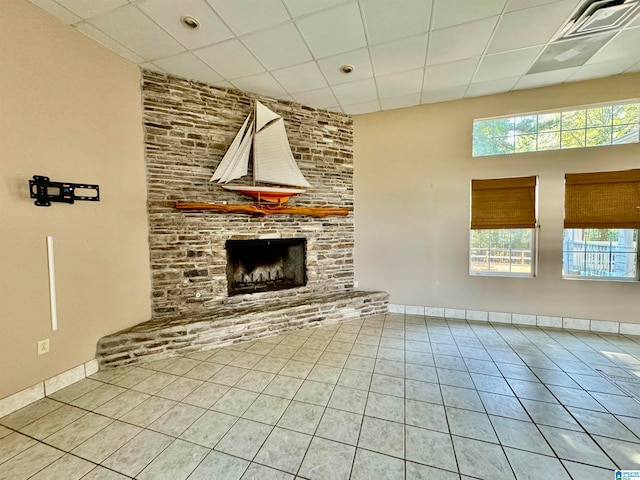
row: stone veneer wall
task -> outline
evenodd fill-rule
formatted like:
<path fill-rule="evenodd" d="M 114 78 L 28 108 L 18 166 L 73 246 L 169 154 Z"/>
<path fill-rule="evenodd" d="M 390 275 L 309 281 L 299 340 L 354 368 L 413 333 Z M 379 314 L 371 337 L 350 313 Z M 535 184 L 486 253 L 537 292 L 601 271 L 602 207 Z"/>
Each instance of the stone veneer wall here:
<path fill-rule="evenodd" d="M 206 84 L 143 70 L 143 99 L 148 179 L 149 223 L 152 278 L 152 306 L 154 318 L 164 318 L 182 314 L 200 314 L 223 304 L 256 305 L 290 296 L 292 301 L 322 293 L 338 293 L 352 290 L 354 273 L 353 260 L 354 233 L 353 216 L 317 218 L 288 215 L 278 215 L 255 218 L 245 215 L 193 212 L 185 213 L 174 209 L 174 201 L 221 201 L 251 204 L 253 199 L 226 190 L 208 180 L 252 107 L 255 98 L 283 116 L 293 153 L 301 170 L 312 186 L 307 192 L 291 199 L 290 205 L 353 207 L 353 170 L 352 121 L 349 116 L 311 108 L 233 90 L 219 89 Z M 226 239 L 286 238 L 303 237 L 307 239 L 307 286 L 290 290 L 226 297 L 226 252 L 224 247 Z"/>

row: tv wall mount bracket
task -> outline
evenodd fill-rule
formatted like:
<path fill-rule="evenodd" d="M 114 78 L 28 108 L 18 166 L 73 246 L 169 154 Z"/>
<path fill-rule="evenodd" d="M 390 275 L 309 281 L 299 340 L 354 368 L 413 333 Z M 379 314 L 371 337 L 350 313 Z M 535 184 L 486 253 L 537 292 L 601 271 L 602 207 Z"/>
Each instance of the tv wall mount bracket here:
<path fill-rule="evenodd" d="M 30 197 L 37 200 L 33 203 L 37 206 L 50 206 L 52 202 L 59 202 L 72 204 L 76 201 L 99 201 L 99 186 L 94 184 L 85 184 L 66 182 L 54 182 L 50 181 L 49 177 L 34 175 L 32 180 L 29 180 L 30 190 Z M 89 190 L 89 195 L 76 195 L 75 189 Z"/>

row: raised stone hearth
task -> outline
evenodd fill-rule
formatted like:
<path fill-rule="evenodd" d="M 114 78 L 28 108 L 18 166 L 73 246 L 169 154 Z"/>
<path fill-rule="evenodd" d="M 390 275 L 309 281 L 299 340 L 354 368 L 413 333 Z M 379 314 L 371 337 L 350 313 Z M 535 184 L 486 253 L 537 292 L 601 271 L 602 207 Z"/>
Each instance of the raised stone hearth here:
<path fill-rule="evenodd" d="M 388 294 L 381 292 L 352 291 L 343 293 L 268 302 L 264 307 L 257 306 L 245 307 L 234 305 L 223 305 L 204 314 L 185 315 L 146 322 L 103 338 L 98 342 L 97 358 L 101 368 L 129 365 L 152 361 L 169 356 L 194 352 L 232 344 L 237 342 L 262 338 L 312 325 L 326 325 L 349 319 L 367 317 L 387 312 Z"/>

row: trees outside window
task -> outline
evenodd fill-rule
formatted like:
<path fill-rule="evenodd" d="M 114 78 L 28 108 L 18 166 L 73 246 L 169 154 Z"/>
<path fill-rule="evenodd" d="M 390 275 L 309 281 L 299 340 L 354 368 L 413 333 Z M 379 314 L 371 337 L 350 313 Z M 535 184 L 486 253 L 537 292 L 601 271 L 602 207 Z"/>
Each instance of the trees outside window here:
<path fill-rule="evenodd" d="M 628 102 L 626 103 L 588 107 L 559 112 L 541 113 L 474 121 L 473 130 L 473 157 L 481 156 L 588 147 L 640 142 L 640 102 Z"/>

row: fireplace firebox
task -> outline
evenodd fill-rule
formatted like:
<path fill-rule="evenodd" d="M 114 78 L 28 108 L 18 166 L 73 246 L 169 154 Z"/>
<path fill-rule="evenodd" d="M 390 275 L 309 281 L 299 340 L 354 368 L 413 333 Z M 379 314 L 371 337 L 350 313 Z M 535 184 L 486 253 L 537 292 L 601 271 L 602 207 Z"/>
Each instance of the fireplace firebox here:
<path fill-rule="evenodd" d="M 228 294 L 233 295 L 287 289 L 306 285 L 306 238 L 292 238 L 290 239 L 263 239 L 241 240 L 227 240 L 225 246 L 227 253 L 227 272 Z"/>

